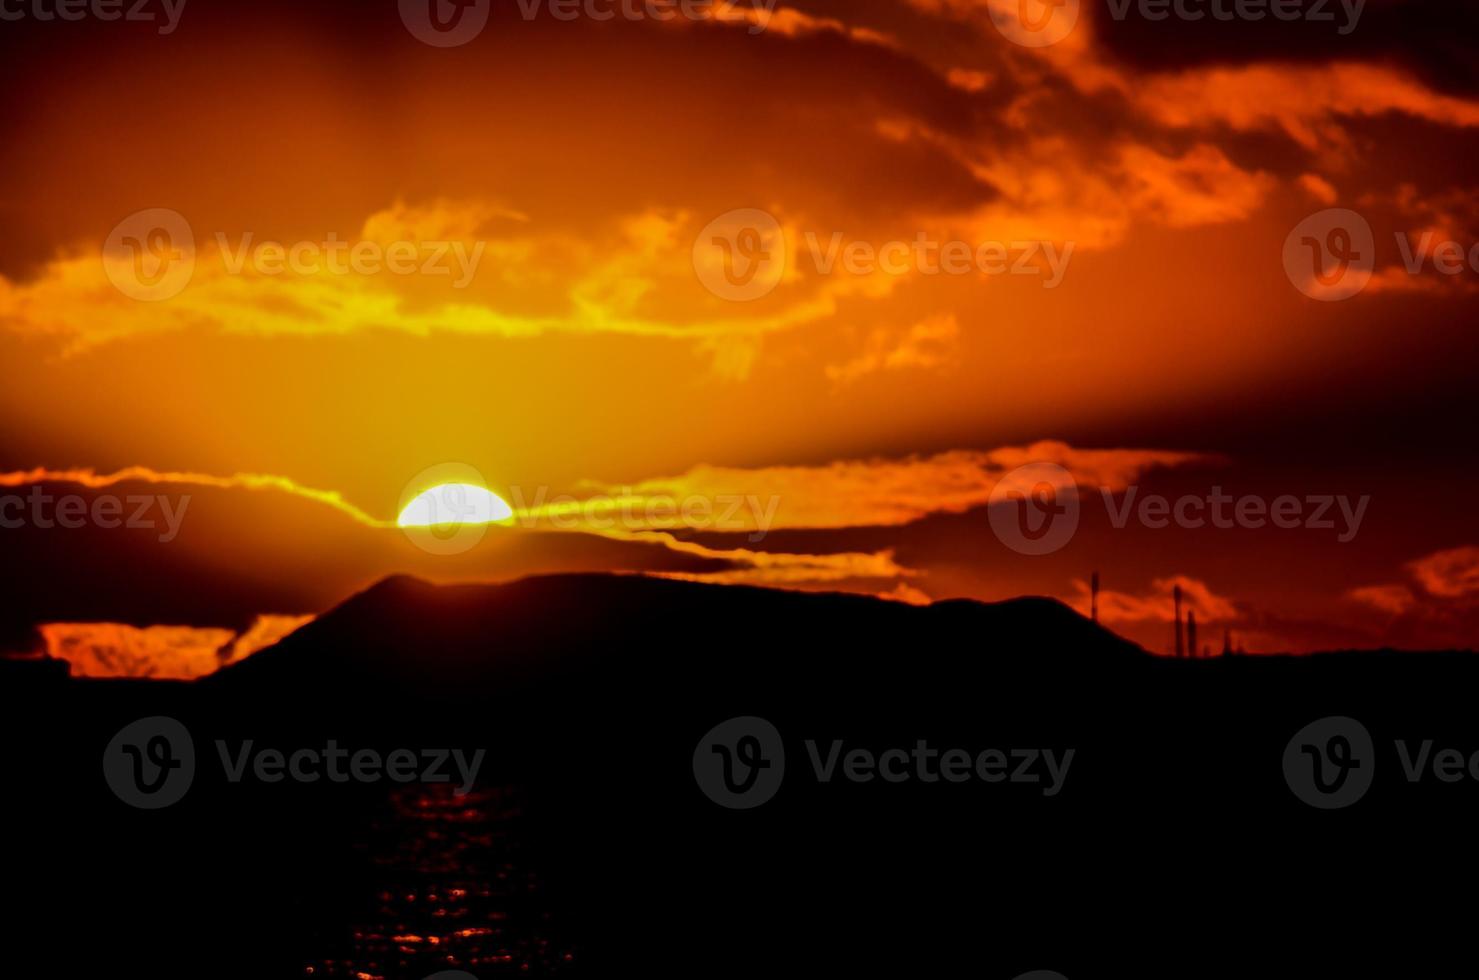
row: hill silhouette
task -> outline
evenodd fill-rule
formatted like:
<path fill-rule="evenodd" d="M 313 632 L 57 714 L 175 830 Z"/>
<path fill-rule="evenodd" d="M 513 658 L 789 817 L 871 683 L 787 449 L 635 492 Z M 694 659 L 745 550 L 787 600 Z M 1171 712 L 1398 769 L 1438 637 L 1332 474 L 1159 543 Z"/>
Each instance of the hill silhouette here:
<path fill-rule="evenodd" d="M 1406 779 L 1393 745 L 1399 738 L 1469 753 L 1479 750 L 1470 705 L 1479 667 L 1473 655 L 1393 653 L 1175 661 L 1151 655 L 1048 598 L 912 606 L 860 596 L 782 592 L 626 576 L 572 575 L 450 587 L 394 576 L 351 598 L 278 644 L 197 683 L 11 680 L 3 689 L 8 772 L 27 792 L 10 823 L 36 864 L 15 878 L 33 900 L 16 927 L 40 945 L 67 950 L 76 970 L 102 969 L 141 935 L 170 930 L 155 975 L 292 976 L 363 972 L 399 980 L 458 965 L 481 977 L 559 972 L 602 977 L 631 971 L 674 977 L 760 976 L 782 961 L 795 969 L 891 976 L 964 974 L 1007 978 L 1047 966 L 1074 978 L 1123 974 L 1104 963 L 1153 918 L 1153 950 L 1137 945 L 1137 974 L 1213 975 L 1245 940 L 1249 909 L 1262 909 L 1261 935 L 1347 934 L 1353 921 L 1430 930 L 1460 915 L 1434 883 L 1475 870 L 1460 841 L 1479 798 L 1479 780 Z M 226 780 L 214 744 L 309 748 L 331 739 L 350 747 L 485 749 L 476 805 L 388 786 Z M 177 718 L 193 733 L 200 772 L 183 803 L 155 813 L 124 807 L 98 776 L 98 755 L 122 726 L 150 714 Z M 1376 743 L 1375 782 L 1358 804 L 1330 813 L 1304 804 L 1287 785 L 1282 761 L 1295 731 L 1336 714 L 1361 720 Z M 843 761 L 821 775 L 828 753 L 908 751 L 924 743 L 936 751 L 1073 754 L 1062 783 L 923 779 L 848 778 Z M 730 719 L 753 716 L 772 724 L 784 744 L 784 777 L 771 800 L 749 811 L 715 804 L 694 775 L 707 732 Z M 425 905 L 447 890 L 476 891 L 487 930 L 459 931 Z M 387 937 L 453 932 L 470 959 Z M 1297 915 L 1266 911 L 1294 895 Z M 68 945 L 82 922 L 90 943 Z"/>
<path fill-rule="evenodd" d="M 848 594 L 794 592 L 618 575 L 551 575 L 492 585 L 434 585 L 412 577 L 392 576 L 350 599 L 279 643 L 217 673 L 202 683 L 220 691 L 266 687 L 313 696 L 348 688 L 363 697 L 471 699 L 560 685 L 562 698 L 596 685 L 667 686 L 674 681 L 764 686 L 780 679 L 804 687 L 834 680 L 839 672 L 887 671 L 907 687 L 910 675 L 927 675 L 947 663 L 971 677 L 1038 669 L 1110 670 L 1146 655 L 1139 647 L 1096 625 L 1054 599 L 1026 598 L 991 604 L 961 600 L 920 607 Z M 897 669 L 905 653 L 910 669 Z"/>

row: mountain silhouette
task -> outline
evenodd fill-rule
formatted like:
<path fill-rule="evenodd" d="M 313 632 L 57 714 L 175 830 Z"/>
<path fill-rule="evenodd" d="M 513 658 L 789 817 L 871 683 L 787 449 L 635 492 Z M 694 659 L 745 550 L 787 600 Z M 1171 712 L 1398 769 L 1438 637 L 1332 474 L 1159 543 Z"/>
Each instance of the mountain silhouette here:
<path fill-rule="evenodd" d="M 1055 599 L 1025 598 L 990 604 L 959 599 L 921 607 L 850 594 L 812 593 L 702 584 L 632 575 L 546 575 L 495 585 L 434 585 L 412 577 L 393 576 L 360 593 L 273 646 L 206 678 L 203 686 L 229 692 L 261 687 L 313 696 L 350 687 L 361 697 L 460 700 L 559 687 L 561 697 L 613 683 L 625 688 L 675 682 L 764 687 L 780 680 L 804 688 L 831 681 L 841 672 L 883 672 L 902 684 L 940 669 L 964 670 L 966 682 L 1010 671 L 1113 669 L 1147 656 L 1139 647 L 1090 622 Z M 908 671 L 899 670 L 901 655 L 907 653 Z"/>
<path fill-rule="evenodd" d="M 1264 915 L 1265 935 L 1344 934 L 1379 895 L 1404 895 L 1403 917 L 1381 904 L 1389 929 L 1433 928 L 1461 912 L 1433 883 L 1476 870 L 1460 839 L 1479 800 L 1479 780 L 1407 779 L 1394 742 L 1472 753 L 1479 748 L 1469 720 L 1479 664 L 1471 654 L 1364 654 L 1183 660 L 1153 656 L 1050 598 L 910 605 L 855 595 L 799 593 L 619 575 L 556 575 L 493 585 L 439 585 L 397 575 L 359 593 L 275 645 L 196 683 L 60 679 L 53 670 L 8 672 L 0 694 L 9 774 L 27 792 L 11 810 L 11 836 L 28 844 L 14 881 L 31 898 L 15 927 L 43 948 L 66 949 L 76 972 L 101 971 L 140 936 L 167 928 L 177 939 L 158 951 L 157 975 L 279 976 L 368 974 L 401 980 L 459 966 L 482 978 L 517 973 L 617 976 L 637 958 L 648 976 L 757 976 L 781 961 L 826 974 L 1012 976 L 1049 966 L 1071 977 L 1107 975 L 1105 953 L 1154 922 L 1152 959 L 1198 976 L 1209 952 L 1236 949 L 1250 910 L 1295 895 L 1298 916 Z M 356 749 L 482 749 L 476 802 L 378 783 L 229 781 L 219 760 L 247 744 L 289 752 L 329 742 Z M 98 775 L 98 755 L 124 725 L 158 714 L 179 720 L 193 735 L 198 774 L 183 803 L 154 813 L 123 806 Z M 1283 763 L 1296 732 L 1329 715 L 1359 719 L 1375 745 L 1372 788 L 1349 809 L 1322 812 L 1292 792 Z M 699 776 L 707 738 L 733 719 L 762 718 L 780 738 L 774 797 L 747 811 L 719 805 Z M 1070 760 L 1052 793 L 1046 779 L 920 779 L 848 774 L 853 756 L 925 750 Z M 475 929 L 433 913 L 482 914 Z M 411 943 L 425 932 L 447 937 L 445 947 Z M 57 853 L 86 877 L 58 876 Z M 77 922 L 87 922 L 88 944 L 72 943 Z M 445 892 L 475 896 L 448 907 Z"/>

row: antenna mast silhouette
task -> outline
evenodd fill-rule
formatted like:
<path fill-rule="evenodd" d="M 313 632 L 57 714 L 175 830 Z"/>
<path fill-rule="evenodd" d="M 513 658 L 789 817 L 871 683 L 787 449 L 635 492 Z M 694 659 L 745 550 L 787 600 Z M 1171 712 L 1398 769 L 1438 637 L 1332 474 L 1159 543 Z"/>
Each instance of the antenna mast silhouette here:
<path fill-rule="evenodd" d="M 1183 658 L 1185 654 L 1184 638 L 1182 630 L 1182 616 L 1181 612 L 1182 596 L 1182 589 L 1178 583 L 1174 588 L 1173 592 L 1175 615 L 1175 637 L 1174 646 L 1176 658 Z"/>

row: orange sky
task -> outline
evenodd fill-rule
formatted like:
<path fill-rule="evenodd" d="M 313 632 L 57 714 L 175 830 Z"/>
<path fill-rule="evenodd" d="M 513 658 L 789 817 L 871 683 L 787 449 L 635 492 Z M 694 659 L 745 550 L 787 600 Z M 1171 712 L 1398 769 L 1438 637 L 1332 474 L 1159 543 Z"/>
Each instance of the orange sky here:
<path fill-rule="evenodd" d="M 884 593 L 910 600 L 1045 593 L 1076 602 L 1091 570 L 1104 574 L 1110 624 L 1157 651 L 1168 644 L 1164 594 L 1178 581 L 1197 597 L 1210 637 L 1234 628 L 1255 649 L 1475 643 L 1475 471 L 1467 428 L 1477 270 L 1407 272 L 1396 234 L 1479 243 L 1479 204 L 1469 166 L 1479 125 L 1479 83 L 1434 40 L 1431 4 L 1372 0 L 1348 38 L 1317 26 L 1115 22 L 1091 3 L 1059 44 L 1031 49 L 1006 39 L 985 0 L 781 3 L 772 19 L 562 20 L 495 2 L 487 27 L 460 47 L 421 44 L 389 3 L 186 9 L 172 34 L 131 23 L 17 23 L 18 56 L 0 69 L 12 97 L 0 119 L 0 474 L 0 490 L 76 492 L 82 475 L 140 468 L 101 492 L 192 495 L 178 537 L 0 528 L 37 582 L 10 626 L 102 622 L 246 632 L 259 616 L 307 616 L 394 570 L 447 580 L 576 568 L 662 571 L 702 578 Z M 774 501 L 764 531 L 698 517 L 559 526 L 494 527 L 467 554 L 431 555 L 388 526 L 418 473 L 451 463 L 471 468 L 504 495 Z M 1100 490 L 1121 501 L 1128 487 L 1150 494 L 1369 498 L 1359 531 L 1346 542 L 1326 529 L 1113 527 Z M 1078 479 L 1084 514 L 1077 537 L 1049 556 L 1004 548 L 987 517 L 994 488 L 1016 465 L 1054 461 Z M 1339 303 L 1312 299 L 1285 273 L 1284 241 L 1305 217 L 1331 207 L 1356 210 L 1373 229 L 1372 284 Z M 712 221 L 738 209 L 763 211 L 780 261 L 766 294 L 742 299 L 713 288 Z M 128 240 L 173 222 L 189 281 L 119 287 L 134 271 Z M 382 259 L 380 268 L 336 270 L 321 260 L 331 241 Z M 261 242 L 300 245 L 319 265 L 278 272 Z M 956 275 L 936 269 L 945 242 L 968 247 L 973 266 Z M 982 270 L 974 255 L 998 244 L 1019 272 Z M 184 590 L 139 599 L 141 571 Z M 899 269 L 842 260 L 886 252 Z M 930 259 L 888 243 L 931 242 Z M 398 248 L 413 272 L 385 267 Z"/>

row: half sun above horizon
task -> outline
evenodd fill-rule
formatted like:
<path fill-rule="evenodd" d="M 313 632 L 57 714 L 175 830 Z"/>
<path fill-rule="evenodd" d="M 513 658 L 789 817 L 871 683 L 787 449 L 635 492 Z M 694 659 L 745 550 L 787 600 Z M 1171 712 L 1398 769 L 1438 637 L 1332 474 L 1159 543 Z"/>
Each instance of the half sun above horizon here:
<path fill-rule="evenodd" d="M 483 487 L 467 483 L 445 483 L 423 491 L 410 500 L 402 509 L 395 523 L 401 528 L 436 527 L 503 522 L 513 518 L 513 509 L 500 496 Z"/>

